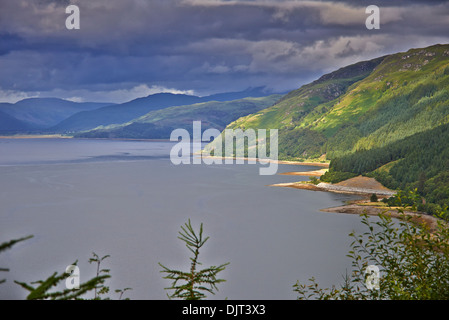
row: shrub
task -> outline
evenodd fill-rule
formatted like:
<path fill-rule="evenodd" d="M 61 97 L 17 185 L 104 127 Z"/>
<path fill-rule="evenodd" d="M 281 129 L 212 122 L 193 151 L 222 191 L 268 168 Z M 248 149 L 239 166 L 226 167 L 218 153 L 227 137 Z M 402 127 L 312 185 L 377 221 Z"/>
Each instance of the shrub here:
<path fill-rule="evenodd" d="M 319 179 L 318 179 L 314 176 L 313 176 L 309 177 L 309 178 L 312 184 L 313 183 L 315 185 L 316 185 L 320 183 Z"/>
<path fill-rule="evenodd" d="M 338 287 L 326 288 L 320 288 L 314 278 L 309 279 L 311 284 L 307 285 L 297 282 L 294 286 L 294 291 L 298 293 L 298 299 L 329 299 L 342 300 L 365 299 L 422 300 L 429 299 L 434 300 L 449 299 L 449 228 L 446 221 L 439 220 L 436 230 L 432 230 L 425 224 L 412 223 L 410 216 L 406 216 L 400 207 L 401 218 L 399 222 L 393 221 L 390 215 L 383 214 L 379 215 L 380 221 L 372 223 L 366 214 L 362 215 L 362 222 L 369 230 L 361 235 L 350 234 L 353 240 L 348 256 L 352 259 L 352 273 L 345 276 L 343 284 Z M 372 286 L 373 275 L 366 271 L 376 268 L 380 271 L 379 277 L 375 279 L 378 285 L 378 289 Z"/>

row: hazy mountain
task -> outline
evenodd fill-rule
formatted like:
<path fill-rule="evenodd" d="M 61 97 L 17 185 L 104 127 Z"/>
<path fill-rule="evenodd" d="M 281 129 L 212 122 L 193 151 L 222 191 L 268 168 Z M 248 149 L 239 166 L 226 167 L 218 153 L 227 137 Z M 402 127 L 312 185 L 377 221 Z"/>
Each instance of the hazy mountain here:
<path fill-rule="evenodd" d="M 283 96 L 279 95 L 271 95 L 266 97 L 251 98 L 247 98 L 231 101 L 212 101 L 183 106 L 178 106 L 152 111 L 143 116 L 121 125 L 113 125 L 86 132 L 79 133 L 74 136 L 79 137 L 112 138 L 142 138 L 169 139 L 172 131 L 177 128 L 183 128 L 191 132 L 193 121 L 202 121 L 202 130 L 213 128 L 223 130 L 228 124 L 242 116 L 258 111 L 274 104 Z"/>
<path fill-rule="evenodd" d="M 218 94 L 202 97 L 181 94 L 161 93 L 150 95 L 146 97 L 140 98 L 124 103 L 112 106 L 108 106 L 92 111 L 79 113 L 74 115 L 58 124 L 50 129 L 59 132 L 71 132 L 82 131 L 95 128 L 99 126 L 105 126 L 113 124 L 120 124 L 125 123 L 144 115 L 148 112 L 174 106 L 181 106 L 210 101 L 227 101 L 251 97 L 256 97 L 267 96 L 262 86 L 257 88 L 250 88 L 244 91 Z"/>
<path fill-rule="evenodd" d="M 107 125 L 124 123 L 141 116 L 151 111 L 179 105 L 187 105 L 202 102 L 202 98 L 195 96 L 180 94 L 162 93 L 158 93 L 124 103 L 111 106 L 108 106 L 91 111 L 80 112 L 62 121 L 50 129 L 59 132 L 73 132 L 86 130 Z"/>
<path fill-rule="evenodd" d="M 82 103 L 74 102 L 56 98 L 31 98 L 19 101 L 14 104 L 4 103 L 0 104 L 0 110 L 21 121 L 27 123 L 32 127 L 37 128 L 45 128 L 53 126 L 72 115 L 82 111 L 92 110 L 111 104 L 109 103 L 96 103 L 88 102 Z"/>
<path fill-rule="evenodd" d="M 34 127 L 29 124 L 19 120 L 15 118 L 4 112 L 0 111 L 0 134 L 10 134 L 20 132 L 24 132 L 29 131 L 35 129 Z"/>

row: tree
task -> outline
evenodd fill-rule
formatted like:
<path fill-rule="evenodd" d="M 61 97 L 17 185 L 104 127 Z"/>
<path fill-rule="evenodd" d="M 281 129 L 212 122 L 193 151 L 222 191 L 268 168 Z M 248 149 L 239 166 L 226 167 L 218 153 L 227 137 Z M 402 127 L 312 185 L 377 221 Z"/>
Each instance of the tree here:
<path fill-rule="evenodd" d="M 83 299 L 83 295 L 88 292 L 94 290 L 94 299 L 100 299 L 100 295 L 109 292 L 109 287 L 104 286 L 105 279 L 110 278 L 109 269 L 100 269 L 100 265 L 103 260 L 109 257 L 109 255 L 103 256 L 101 259 L 97 254 L 93 253 L 93 258 L 89 259 L 89 263 L 97 263 L 96 277 L 89 280 L 75 288 L 68 288 L 62 291 L 50 291 L 53 287 L 57 287 L 61 281 L 66 280 L 72 276 L 67 270 L 59 275 L 56 271 L 46 279 L 32 282 L 28 284 L 24 282 L 14 281 L 17 284 L 28 291 L 30 292 L 26 298 L 28 300 L 44 300 L 48 299 L 55 300 L 60 300 Z M 33 234 L 25 237 L 8 241 L 0 244 L 0 252 L 10 249 L 15 244 L 29 239 L 33 237 Z M 114 291 L 119 294 L 119 300 L 121 300 L 125 292 L 132 289 L 130 288 L 120 289 Z M 0 271 L 5 272 L 10 270 L 6 268 L 0 268 Z M 4 283 L 6 279 L 0 279 L 0 284 Z M 77 261 L 70 265 L 76 267 Z M 100 289 L 98 293 L 96 289 Z"/>
<path fill-rule="evenodd" d="M 24 241 L 33 237 L 33 235 L 30 235 L 25 237 L 17 239 L 16 239 L 0 244 L 0 252 L 5 251 L 9 249 L 14 245 L 19 242 Z M 10 270 L 7 268 L 0 268 L 0 271 L 3 272 L 7 272 Z M 0 284 L 6 282 L 6 279 L 0 279 Z"/>
<path fill-rule="evenodd" d="M 13 281 L 30 292 L 26 299 L 29 300 L 63 300 L 82 299 L 82 296 L 89 291 L 95 290 L 98 286 L 103 284 L 106 279 L 110 277 L 109 275 L 101 275 L 93 278 L 82 284 L 80 284 L 78 288 L 66 289 L 62 291 L 49 291 L 54 287 L 58 286 L 60 282 L 70 277 L 70 273 L 65 272 L 60 274 L 55 272 L 45 280 L 34 281 L 29 284 L 23 282 Z M 77 266 L 77 260 L 72 265 Z"/>
<path fill-rule="evenodd" d="M 417 192 L 421 195 L 424 193 L 425 184 L 427 179 L 426 173 L 423 171 L 419 173 L 418 182 Z"/>
<path fill-rule="evenodd" d="M 181 226 L 182 231 L 180 232 L 178 238 L 185 242 L 186 246 L 193 255 L 190 259 L 191 261 L 191 266 L 189 272 L 170 269 L 160 263 L 158 264 L 164 269 L 160 272 L 168 274 L 162 278 L 166 279 L 173 280 L 172 285 L 164 289 L 169 290 L 174 290 L 173 294 L 169 295 L 167 294 L 169 298 L 179 298 L 187 300 L 199 300 L 207 297 L 204 292 L 215 294 L 214 290 L 218 291 L 217 284 L 226 281 L 222 279 L 217 279 L 217 274 L 225 269 L 229 262 L 218 266 L 213 266 L 197 271 L 197 266 L 201 264 L 198 260 L 200 247 L 201 248 L 210 237 L 203 238 L 203 224 L 201 223 L 198 236 L 192 227 L 190 220 L 183 226 Z"/>
<path fill-rule="evenodd" d="M 105 259 L 110 258 L 110 255 L 106 255 L 100 258 L 101 257 L 94 252 L 92 252 L 93 257 L 88 260 L 89 263 L 95 263 L 96 265 L 96 277 L 100 277 L 102 275 L 109 275 L 110 271 L 110 269 L 103 269 L 101 268 L 101 264 Z M 110 290 L 109 286 L 105 286 L 103 283 L 99 283 L 94 289 L 94 300 L 102 300 L 101 295 L 103 295 L 107 294 Z M 113 292 L 120 294 L 118 300 L 121 300 L 123 296 L 126 291 L 132 290 L 132 288 L 126 288 L 122 289 L 117 289 Z M 106 296 L 105 300 L 109 300 L 111 298 L 107 297 Z M 125 300 L 129 300 L 127 297 Z"/>
<path fill-rule="evenodd" d="M 106 275 L 110 273 L 110 269 L 102 269 L 100 268 L 101 264 L 102 261 L 110 257 L 110 255 L 106 255 L 100 258 L 94 251 L 92 254 L 94 256 L 87 261 L 90 263 L 95 263 L 96 265 L 96 277 L 98 277 L 102 274 Z M 105 294 L 109 292 L 109 287 L 100 284 L 100 286 L 94 288 L 94 299 L 101 299 L 99 295 Z"/>
<path fill-rule="evenodd" d="M 376 194 L 374 192 L 370 197 L 370 201 L 373 202 L 378 202 L 378 198 Z"/>
<path fill-rule="evenodd" d="M 100 258 L 94 251 L 93 253 L 93 257 L 88 260 L 89 263 L 96 263 L 96 276 L 89 280 L 73 288 L 67 288 L 67 281 L 73 275 L 66 271 L 62 273 L 55 272 L 45 280 L 41 280 L 29 283 L 14 281 L 17 284 L 28 291 L 30 292 L 26 298 L 28 300 L 78 300 L 85 299 L 85 294 L 94 291 L 94 300 L 101 300 L 103 295 L 109 292 L 109 287 L 104 285 L 107 278 L 110 278 L 109 269 L 102 269 L 101 266 L 102 261 L 110 257 L 109 254 Z M 58 286 L 63 280 L 66 280 L 66 289 L 61 291 L 52 291 L 53 288 Z M 119 294 L 119 300 L 121 300 L 125 292 L 132 289 L 130 288 L 120 289 L 114 291 Z M 76 261 L 70 266 L 77 266 L 77 261 Z M 105 297 L 106 301 L 111 298 Z"/>
<path fill-rule="evenodd" d="M 309 178 L 312 184 L 316 185 L 320 183 L 319 179 L 318 179 L 314 176 L 310 176 Z"/>
<path fill-rule="evenodd" d="M 449 228 L 447 222 L 439 220 L 435 231 L 431 230 L 428 225 L 416 222 L 401 209 L 397 209 L 401 215 L 399 222 L 392 220 L 391 216 L 384 214 L 379 215 L 380 221 L 372 223 L 366 214 L 362 214 L 362 222 L 369 230 L 361 235 L 350 234 L 353 240 L 348 256 L 352 259 L 352 273 L 344 278 L 343 284 L 338 287 L 326 288 L 320 288 L 314 278 L 308 280 L 312 283 L 307 285 L 297 282 L 294 286 L 294 291 L 298 293 L 298 299 L 334 299 L 338 300 L 359 299 L 414 299 L 418 300 L 431 299 L 449 299 Z M 374 267 L 379 270 L 378 290 L 369 286 L 372 275 L 366 272 Z"/>

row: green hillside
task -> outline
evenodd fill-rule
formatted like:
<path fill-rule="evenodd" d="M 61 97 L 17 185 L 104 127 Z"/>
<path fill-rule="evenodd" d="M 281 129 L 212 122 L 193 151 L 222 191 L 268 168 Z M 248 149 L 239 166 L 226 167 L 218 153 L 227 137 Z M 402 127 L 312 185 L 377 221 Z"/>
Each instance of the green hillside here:
<path fill-rule="evenodd" d="M 247 98 L 231 101 L 222 102 L 218 101 L 213 101 L 184 106 L 178 106 L 152 111 L 136 119 L 121 125 L 114 125 L 103 127 L 99 127 L 94 130 L 78 133 L 74 137 L 91 138 L 137 138 L 168 139 L 173 129 L 182 128 L 191 132 L 193 121 L 202 120 L 202 131 L 211 128 L 223 130 L 227 124 L 242 116 L 259 111 L 275 104 L 282 96 L 280 95 L 271 95 L 266 97 L 252 98 Z"/>
<path fill-rule="evenodd" d="M 412 49 L 405 53 L 399 53 L 352 65 L 324 76 L 316 81 L 290 93 L 274 106 L 242 118 L 229 125 L 229 128 L 279 128 L 279 146 L 280 158 L 288 159 L 295 158 L 315 158 L 325 154 L 328 160 L 361 150 L 383 146 L 416 133 L 434 128 L 449 121 L 448 99 L 449 95 L 449 45 L 437 45 L 422 49 Z"/>
<path fill-rule="evenodd" d="M 382 147 L 359 151 L 342 157 L 333 159 L 330 165 L 330 171 L 320 178 L 324 181 L 335 182 L 339 181 L 338 177 L 350 172 L 354 175 L 365 175 L 373 177 L 384 185 L 392 189 L 411 190 L 417 189 L 418 194 L 422 196 L 425 200 L 420 209 L 432 213 L 436 212 L 449 206 L 449 123 L 430 129 L 394 142 Z"/>
<path fill-rule="evenodd" d="M 329 74 L 288 94 L 274 106 L 236 120 L 227 128 L 256 129 L 279 129 L 279 159 L 308 159 L 321 157 L 330 160 L 330 169 L 320 180 L 333 183 L 361 174 L 373 177 L 389 188 L 406 191 L 416 189 L 422 198 L 420 209 L 430 213 L 438 212 L 449 204 L 449 45 L 435 45 L 430 47 L 411 50 L 352 65 Z"/>

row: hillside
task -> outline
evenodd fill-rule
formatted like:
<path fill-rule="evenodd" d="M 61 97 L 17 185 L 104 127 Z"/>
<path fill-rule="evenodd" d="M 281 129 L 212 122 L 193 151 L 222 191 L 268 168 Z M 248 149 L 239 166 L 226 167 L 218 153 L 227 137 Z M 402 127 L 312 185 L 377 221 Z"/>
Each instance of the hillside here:
<path fill-rule="evenodd" d="M 295 158 L 315 158 L 325 154 L 328 160 L 360 150 L 383 146 L 416 133 L 434 128 L 449 121 L 449 109 L 446 104 L 449 97 L 449 45 L 436 45 L 422 49 L 415 49 L 344 67 L 290 93 L 274 106 L 240 119 L 229 125 L 229 128 L 279 128 L 279 146 L 280 158 L 288 159 Z"/>
<path fill-rule="evenodd" d="M 22 132 L 31 130 L 35 129 L 30 124 L 26 123 L 15 118 L 4 112 L 0 111 L 0 135 L 5 134 L 10 134 L 18 132 Z"/>
<path fill-rule="evenodd" d="M 418 194 L 427 200 L 421 209 L 432 213 L 449 206 L 449 123 L 424 131 L 381 147 L 356 152 L 333 160 L 330 165 L 330 172 L 321 177 L 321 181 L 338 182 L 338 176 L 347 173 L 355 175 L 361 174 L 373 177 L 387 187 L 393 189 L 410 190 L 417 189 Z"/>
<path fill-rule="evenodd" d="M 0 111 L 4 112 L 20 121 L 25 123 L 32 128 L 47 128 L 56 124 L 72 115 L 82 111 L 93 110 L 103 107 L 107 105 L 111 105 L 111 103 L 95 103 L 91 102 L 79 103 L 56 98 L 32 98 L 19 101 L 14 104 L 6 103 L 0 103 Z"/>
<path fill-rule="evenodd" d="M 202 120 L 202 131 L 211 128 L 223 130 L 227 124 L 242 116 L 253 113 L 272 105 L 278 101 L 281 95 L 271 95 L 267 97 L 253 98 L 247 98 L 231 101 L 219 102 L 221 101 L 213 101 L 184 106 L 178 106 L 152 111 L 140 117 L 122 125 L 113 125 L 75 134 L 75 137 L 104 138 L 140 138 L 169 139 L 172 131 L 177 128 L 183 128 L 191 132 L 192 130 L 192 121 Z"/>
<path fill-rule="evenodd" d="M 151 111 L 179 105 L 187 105 L 202 102 L 202 98 L 195 96 L 181 94 L 159 93 L 140 98 L 138 98 L 128 102 L 120 104 L 108 106 L 91 111 L 80 112 L 62 121 L 50 129 L 56 132 L 72 132 L 88 130 L 101 126 L 105 126 L 113 124 L 121 124 L 130 121 L 143 115 Z"/>
<path fill-rule="evenodd" d="M 335 183 L 360 175 L 372 177 L 390 189 L 411 190 L 416 189 L 421 197 L 420 209 L 434 214 L 449 205 L 449 79 L 449 44 L 411 50 L 344 67 L 290 93 L 274 106 L 241 118 L 230 124 L 227 128 L 279 128 L 279 159 L 302 159 L 324 157 L 331 161 L 329 171 L 321 177 L 321 181 Z"/>
<path fill-rule="evenodd" d="M 80 112 L 62 121 L 50 129 L 53 131 L 61 133 L 68 133 L 93 129 L 102 126 L 106 126 L 116 124 L 124 124 L 142 116 L 152 111 L 159 110 L 175 106 L 183 106 L 212 101 L 227 101 L 241 99 L 248 97 L 260 97 L 268 95 L 264 91 L 262 86 L 257 88 L 249 88 L 243 91 L 237 92 L 221 93 L 203 97 L 183 94 L 162 93 L 152 94 L 146 97 L 138 98 L 128 102 L 104 107 L 92 111 Z"/>

